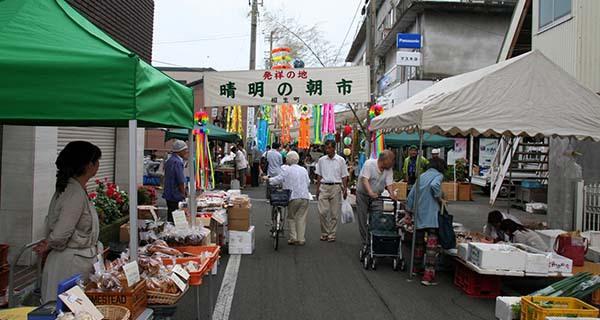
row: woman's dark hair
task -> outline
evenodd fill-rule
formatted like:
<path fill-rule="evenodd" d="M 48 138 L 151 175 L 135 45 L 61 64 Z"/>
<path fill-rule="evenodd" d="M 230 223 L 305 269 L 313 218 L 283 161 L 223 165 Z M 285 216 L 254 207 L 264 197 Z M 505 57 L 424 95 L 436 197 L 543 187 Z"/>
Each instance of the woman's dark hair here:
<path fill-rule="evenodd" d="M 431 159 L 428 166 L 427 165 L 427 169 L 431 169 L 432 168 L 443 174 L 445 174 L 447 170 L 447 166 L 446 162 L 442 159 L 441 158 L 437 158 L 435 159 Z"/>
<path fill-rule="evenodd" d="M 488 215 L 487 222 L 493 225 L 500 223 L 501 223 L 504 218 L 501 212 L 497 210 L 495 210 L 488 213 Z"/>
<path fill-rule="evenodd" d="M 524 231 L 528 230 L 527 228 L 520 224 L 510 219 L 505 219 L 501 222 L 500 229 L 501 230 L 507 233 L 512 236 L 516 231 Z"/>
<path fill-rule="evenodd" d="M 66 189 L 69 179 L 80 176 L 85 172 L 87 165 L 96 163 L 101 157 L 101 151 L 97 146 L 85 141 L 72 141 L 66 145 L 64 149 L 60 152 L 55 163 L 57 168 L 56 193 L 62 193 Z"/>

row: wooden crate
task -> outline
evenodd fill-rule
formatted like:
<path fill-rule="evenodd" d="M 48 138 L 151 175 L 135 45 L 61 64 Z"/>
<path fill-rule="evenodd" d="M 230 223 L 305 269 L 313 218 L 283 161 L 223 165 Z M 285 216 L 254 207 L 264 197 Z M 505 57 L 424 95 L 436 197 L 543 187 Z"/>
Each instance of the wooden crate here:
<path fill-rule="evenodd" d="M 397 199 L 400 200 L 406 200 L 408 192 L 407 193 L 408 188 L 408 184 L 405 182 L 394 182 L 392 186 L 392 188 L 396 193 Z"/>
<path fill-rule="evenodd" d="M 130 310 L 132 319 L 135 319 L 144 312 L 147 306 L 147 297 L 146 284 L 144 280 L 140 280 L 134 287 L 125 289 L 123 292 L 99 292 L 93 290 L 95 284 L 91 283 L 86 286 L 85 292 L 94 305 L 116 305 L 125 307 Z"/>
<path fill-rule="evenodd" d="M 471 201 L 472 199 L 472 187 L 470 183 L 458 183 L 458 201 Z"/>
<path fill-rule="evenodd" d="M 453 182 L 443 182 L 442 185 L 442 191 L 448 201 L 457 201 L 458 186 L 457 183 Z"/>

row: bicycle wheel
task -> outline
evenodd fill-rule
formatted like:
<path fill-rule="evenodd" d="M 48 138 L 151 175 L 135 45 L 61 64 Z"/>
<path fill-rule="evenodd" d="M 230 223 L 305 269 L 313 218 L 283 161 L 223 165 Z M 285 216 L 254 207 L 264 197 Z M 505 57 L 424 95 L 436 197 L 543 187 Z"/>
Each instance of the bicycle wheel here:
<path fill-rule="evenodd" d="M 278 249 L 279 239 L 279 234 L 281 230 L 281 207 L 276 207 L 275 210 L 275 216 L 274 235 L 274 248 L 277 252 Z"/>

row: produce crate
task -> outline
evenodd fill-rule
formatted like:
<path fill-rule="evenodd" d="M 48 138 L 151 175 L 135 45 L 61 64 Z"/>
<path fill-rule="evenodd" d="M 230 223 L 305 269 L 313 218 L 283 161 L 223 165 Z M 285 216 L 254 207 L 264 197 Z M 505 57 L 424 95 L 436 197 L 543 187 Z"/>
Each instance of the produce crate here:
<path fill-rule="evenodd" d="M 545 320 L 548 316 L 567 317 L 575 318 L 580 317 L 597 317 L 599 313 L 598 309 L 576 298 L 564 297 L 535 297 L 527 296 L 521 298 L 521 320 Z"/>
<path fill-rule="evenodd" d="M 203 264 L 198 257 L 193 257 L 177 258 L 176 263 L 180 264 L 191 261 L 195 261 L 201 264 L 201 270 L 198 272 L 190 273 L 189 285 L 193 286 L 201 284 L 203 276 L 207 274 L 211 271 L 214 266 L 215 262 L 219 259 L 220 247 L 218 246 L 189 246 L 187 247 L 172 247 L 183 253 L 188 253 L 197 256 L 203 255 L 206 252 L 210 253 L 207 260 L 205 260 Z M 162 259 L 166 263 L 172 263 L 172 259 Z"/>
<path fill-rule="evenodd" d="M 131 313 L 131 318 L 135 319 L 145 311 L 147 304 L 147 298 L 146 283 L 142 280 L 137 283 L 134 287 L 125 289 L 123 292 L 102 292 L 94 291 L 93 289 L 94 284 L 90 283 L 86 287 L 85 293 L 90 299 L 94 305 L 116 305 L 126 307 Z"/>
<path fill-rule="evenodd" d="M 501 284 L 500 277 L 495 275 L 482 275 L 470 269 L 461 262 L 457 262 L 454 275 L 454 285 L 468 296 L 478 298 L 495 298 L 501 294 Z"/>
<path fill-rule="evenodd" d="M 457 201 L 458 184 L 454 182 L 443 182 L 442 185 L 442 191 L 446 197 L 447 201 Z"/>
<path fill-rule="evenodd" d="M 0 244 L 0 266 L 2 266 L 6 264 L 8 264 L 8 259 L 9 245 L 5 244 Z"/>
<path fill-rule="evenodd" d="M 392 188 L 396 193 L 397 199 L 400 200 L 405 200 L 407 199 L 408 191 L 408 184 L 405 182 L 395 182 L 392 184 Z"/>

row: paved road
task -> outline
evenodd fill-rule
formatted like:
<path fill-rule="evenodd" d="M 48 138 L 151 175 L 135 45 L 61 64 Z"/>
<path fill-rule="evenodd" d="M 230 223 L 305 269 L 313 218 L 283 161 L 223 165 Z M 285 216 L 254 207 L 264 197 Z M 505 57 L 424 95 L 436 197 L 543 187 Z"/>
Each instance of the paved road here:
<path fill-rule="evenodd" d="M 311 202 L 309 210 L 306 247 L 296 247 L 283 244 L 277 253 L 273 249 L 267 226 L 269 207 L 264 198 L 262 189 L 249 188 L 245 192 L 253 198 L 252 219 L 256 229 L 256 252 L 252 255 L 242 255 L 229 315 L 229 319 L 445 319 L 494 319 L 494 300 L 468 298 L 452 286 L 452 273 L 448 271 L 439 273 L 439 285 L 435 287 L 423 287 L 418 281 L 408 282 L 406 273 L 394 272 L 390 261 L 382 263 L 376 271 L 365 271 L 357 260 L 360 241 L 356 224 L 340 225 L 337 243 L 319 242 L 319 220 L 315 202 Z M 457 220 L 472 228 L 479 228 L 484 224 L 488 209 L 484 199 L 477 195 L 475 202 L 452 204 L 451 209 Z M 175 319 L 195 319 L 194 294 L 190 291 L 182 300 Z M 212 278 L 215 301 L 230 257 L 223 255 L 218 276 Z M 208 319 L 208 292 L 206 284 L 201 288 L 201 319 Z M 544 216 L 539 216 L 517 213 L 522 218 L 534 221 L 543 220 Z"/>

